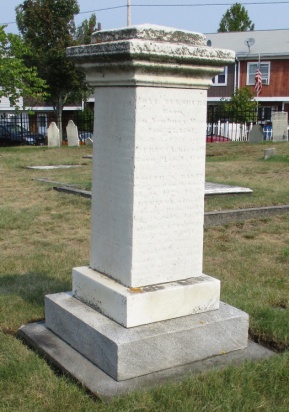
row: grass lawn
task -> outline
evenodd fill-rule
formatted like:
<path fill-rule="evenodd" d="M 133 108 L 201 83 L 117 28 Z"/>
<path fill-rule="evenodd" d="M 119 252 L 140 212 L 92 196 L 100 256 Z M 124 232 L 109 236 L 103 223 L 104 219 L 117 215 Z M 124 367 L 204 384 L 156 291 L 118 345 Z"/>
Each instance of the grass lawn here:
<path fill-rule="evenodd" d="M 71 271 L 73 267 L 87 265 L 89 261 L 90 221 L 90 199 L 57 192 L 53 189 L 53 184 L 34 180 L 46 178 L 52 181 L 67 183 L 89 190 L 91 186 L 91 160 L 82 157 L 91 153 L 91 147 L 82 146 L 78 148 L 49 149 L 45 147 L 28 147 L 0 148 L 0 246 L 0 411 L 40 411 L 106 412 L 203 411 L 289 411 L 289 214 L 205 228 L 204 240 L 204 272 L 221 280 L 222 300 L 249 313 L 250 317 L 250 334 L 254 339 L 274 349 L 279 355 L 260 362 L 247 362 L 237 367 L 230 366 L 220 371 L 205 373 L 193 378 L 188 376 L 183 382 L 164 385 L 152 391 L 131 394 L 104 404 L 88 395 L 83 388 L 50 368 L 45 361 L 28 348 L 14 336 L 21 325 L 44 318 L 44 295 L 57 292 L 71 290 Z M 205 200 L 206 211 L 289 204 L 289 143 L 250 145 L 246 143 L 207 144 L 206 181 L 250 187 L 254 194 L 214 196 Z M 82 164 L 79 168 L 66 169 L 38 170 L 26 169 L 27 165 Z M 264 161 L 263 150 L 268 147 L 276 147 L 276 157 Z"/>

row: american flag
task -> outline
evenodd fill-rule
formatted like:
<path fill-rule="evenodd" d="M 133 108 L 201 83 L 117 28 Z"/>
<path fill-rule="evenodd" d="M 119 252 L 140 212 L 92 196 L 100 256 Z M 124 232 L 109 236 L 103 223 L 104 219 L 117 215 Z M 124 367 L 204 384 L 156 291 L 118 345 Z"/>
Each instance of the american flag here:
<path fill-rule="evenodd" d="M 255 78 L 255 90 L 257 94 L 257 96 L 259 95 L 262 89 L 262 74 L 259 68 L 259 66 L 256 71 Z"/>

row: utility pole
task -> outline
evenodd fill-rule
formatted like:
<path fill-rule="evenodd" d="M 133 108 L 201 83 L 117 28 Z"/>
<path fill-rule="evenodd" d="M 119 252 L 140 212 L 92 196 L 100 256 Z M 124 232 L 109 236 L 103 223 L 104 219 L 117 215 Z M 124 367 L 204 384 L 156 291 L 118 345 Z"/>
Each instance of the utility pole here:
<path fill-rule="evenodd" d="M 127 0 L 127 25 L 128 27 L 131 26 L 131 0 Z"/>

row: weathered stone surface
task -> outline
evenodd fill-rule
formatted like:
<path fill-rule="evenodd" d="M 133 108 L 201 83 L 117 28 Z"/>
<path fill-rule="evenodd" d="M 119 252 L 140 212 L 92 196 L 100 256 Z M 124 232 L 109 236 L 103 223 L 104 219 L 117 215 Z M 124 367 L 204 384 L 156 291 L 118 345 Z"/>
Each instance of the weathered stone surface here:
<path fill-rule="evenodd" d="M 263 141 L 263 131 L 262 126 L 256 124 L 256 125 L 253 126 L 251 131 L 249 133 L 249 142 L 252 143 L 258 143 Z"/>
<path fill-rule="evenodd" d="M 59 130 L 55 122 L 51 122 L 48 129 L 48 147 L 60 147 L 61 144 L 60 139 L 60 135 Z"/>
<path fill-rule="evenodd" d="M 205 212 L 205 225 L 210 226 L 223 225 L 227 223 L 234 222 L 241 222 L 247 219 L 259 219 L 268 216 L 283 214 L 287 214 L 289 211 L 289 205 L 283 206 L 275 206 L 254 208 L 231 210 L 220 211 L 214 212 Z"/>
<path fill-rule="evenodd" d="M 29 346 L 33 348 L 47 359 L 56 368 L 76 380 L 91 393 L 104 401 L 110 401 L 113 397 L 123 395 L 138 390 L 147 390 L 163 384 L 167 382 L 176 382 L 187 377 L 192 377 L 207 371 L 212 371 L 232 365 L 239 365 L 247 361 L 258 361 L 272 356 L 276 356 L 276 353 L 249 340 L 246 348 L 197 361 L 180 366 L 174 367 L 122 381 L 116 381 L 61 339 L 47 328 L 45 323 L 40 322 L 31 324 L 23 325 L 18 332 L 18 336 L 22 339 L 26 341 Z"/>
<path fill-rule="evenodd" d="M 53 189 L 59 192 L 63 192 L 65 193 L 78 195 L 87 198 L 91 198 L 91 192 L 89 191 L 84 190 L 76 188 L 69 186 L 61 185 L 63 186 L 57 186 L 53 187 Z"/>
<path fill-rule="evenodd" d="M 205 275 L 188 279 L 180 280 L 176 282 L 160 284 L 138 288 L 128 288 L 109 278 L 87 267 L 73 268 L 73 295 L 83 302 L 97 309 L 102 313 L 125 327 L 133 327 L 150 323 L 206 311 L 215 310 L 219 308 L 220 291 L 220 281 Z"/>
<path fill-rule="evenodd" d="M 288 113 L 286 112 L 273 112 L 272 115 L 272 119 L 273 137 L 273 141 L 288 141 Z"/>
<path fill-rule="evenodd" d="M 119 381 L 207 358 L 216 355 L 242 349 L 247 346 L 248 332 L 248 315 L 243 312 L 228 305 L 221 303 L 219 310 L 207 312 L 137 327 L 129 329 L 123 327 L 74 298 L 68 293 L 61 293 L 46 296 L 45 304 L 46 322 L 48 328 L 114 379 Z"/>
<path fill-rule="evenodd" d="M 182 33 L 178 30 L 165 28 L 157 26 L 136 26 L 118 30 L 93 34 L 93 41 L 98 42 L 89 45 L 72 47 L 67 49 L 67 55 L 73 59 L 85 72 L 89 83 L 95 86 L 102 84 L 127 85 L 144 85 L 176 87 L 208 88 L 212 83 L 212 78 L 223 70 L 223 66 L 234 62 L 235 53 L 231 51 L 209 47 L 205 45 L 205 37 L 199 33 L 187 32 Z M 161 42 L 162 33 L 164 37 Z"/>
<path fill-rule="evenodd" d="M 250 188 L 231 185 L 219 184 L 220 183 L 205 182 L 205 196 L 215 195 L 228 194 L 245 194 L 245 193 L 249 194 L 253 192 Z"/>
<path fill-rule="evenodd" d="M 97 92 L 98 98 L 95 103 L 95 121 L 97 125 L 98 136 L 94 143 L 93 166 L 91 240 L 90 267 L 108 276 L 129 287 L 138 287 L 175 281 L 202 275 L 203 253 L 203 232 L 205 156 L 206 93 L 202 90 L 158 88 L 143 87 L 132 88 L 100 88 Z"/>
<path fill-rule="evenodd" d="M 80 164 L 76 165 L 66 165 L 60 164 L 58 165 L 46 165 L 31 166 L 27 166 L 27 169 L 42 170 L 46 170 L 63 169 L 78 168 L 84 166 Z"/>
<path fill-rule="evenodd" d="M 67 138 L 68 142 L 68 146 L 79 146 L 78 128 L 77 127 L 72 120 L 69 120 L 68 124 L 66 128 Z"/>
<path fill-rule="evenodd" d="M 87 138 L 85 142 L 86 145 L 88 146 L 92 146 L 93 144 L 93 140 L 91 138 Z"/>
<path fill-rule="evenodd" d="M 266 160 L 271 157 L 275 155 L 276 153 L 276 149 L 274 148 L 268 148 L 264 150 L 264 160 Z"/>
<path fill-rule="evenodd" d="M 91 39 L 91 43 L 103 43 L 115 41 L 130 40 L 136 39 L 154 41 L 164 43 L 166 42 L 171 43 L 180 43 L 184 44 L 206 46 L 206 36 L 202 34 L 188 31 L 179 30 L 167 27 L 155 25 L 140 25 L 106 31 L 98 31 L 92 34 Z"/>

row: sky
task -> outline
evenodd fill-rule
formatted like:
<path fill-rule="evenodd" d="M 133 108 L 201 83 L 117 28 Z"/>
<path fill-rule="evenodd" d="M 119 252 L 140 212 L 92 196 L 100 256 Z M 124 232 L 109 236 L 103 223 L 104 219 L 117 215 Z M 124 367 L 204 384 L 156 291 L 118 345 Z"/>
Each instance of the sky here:
<path fill-rule="evenodd" d="M 212 33 L 217 32 L 222 15 L 237 1 L 223 0 L 130 0 L 131 6 L 131 24 L 133 25 L 149 23 L 202 33 Z M 101 23 L 102 30 L 106 30 L 124 27 L 127 25 L 127 8 L 128 0 L 77 0 L 80 7 L 80 14 L 75 18 L 77 26 L 85 19 L 89 18 L 94 11 L 98 22 Z M 248 0 L 243 2 L 238 0 L 246 9 L 252 22 L 255 24 L 255 30 L 264 30 L 285 29 L 289 29 L 289 1 L 283 1 L 269 0 L 265 1 L 257 0 Z M 5 32 L 10 32 L 17 33 L 17 26 L 15 23 L 15 7 L 21 4 L 21 0 L 0 0 L 0 24 L 9 23 Z"/>

